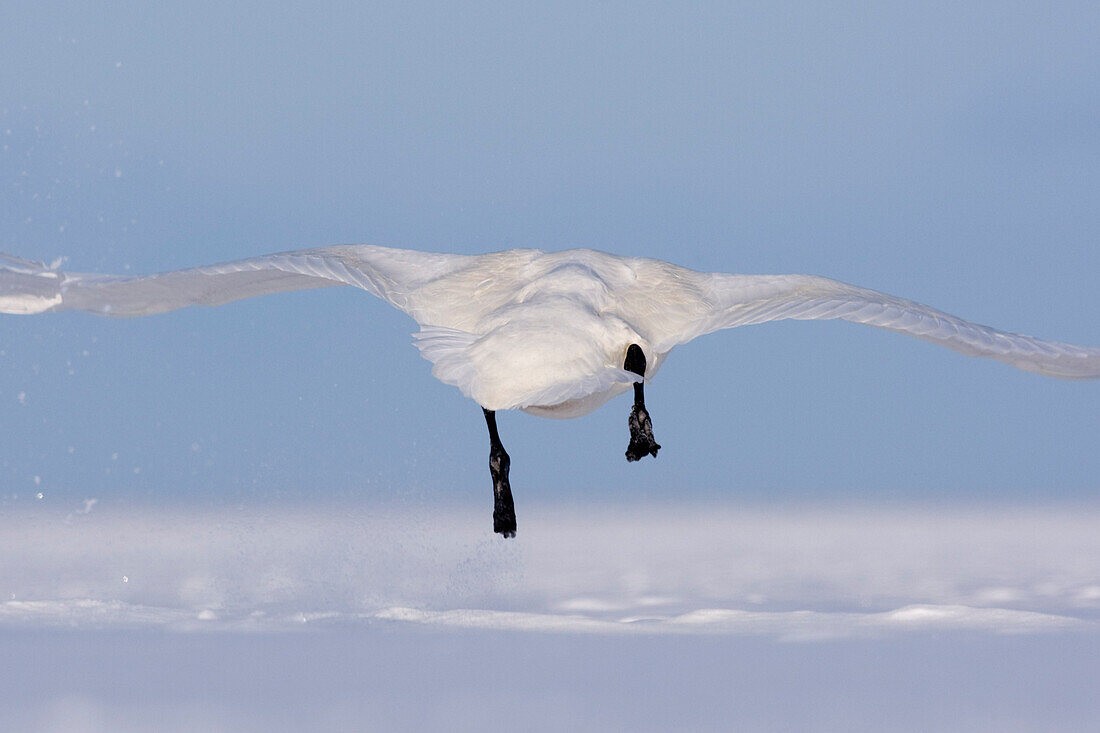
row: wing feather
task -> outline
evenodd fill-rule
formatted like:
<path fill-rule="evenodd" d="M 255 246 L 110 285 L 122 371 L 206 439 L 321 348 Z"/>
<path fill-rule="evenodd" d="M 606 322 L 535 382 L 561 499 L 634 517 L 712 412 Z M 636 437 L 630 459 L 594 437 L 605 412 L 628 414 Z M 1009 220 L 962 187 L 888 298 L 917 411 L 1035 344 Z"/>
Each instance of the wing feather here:
<path fill-rule="evenodd" d="M 421 325 L 472 331 L 483 316 L 516 300 L 526 289 L 543 252 L 518 250 L 478 256 L 427 253 L 361 245 L 302 250 L 144 276 L 124 276 L 74 273 L 0 254 L 0 313 L 33 313 L 77 309 L 107 316 L 141 316 L 194 305 L 218 305 L 253 296 L 313 288 L 348 286 L 363 289 L 411 315 Z M 976 324 L 918 303 L 821 277 L 802 275 L 758 276 L 698 273 L 654 260 L 623 260 L 599 253 L 583 251 L 548 256 L 556 262 L 567 255 L 584 261 L 611 277 L 621 317 L 648 338 L 658 356 L 675 346 L 716 330 L 783 319 L 815 320 L 841 319 L 915 336 L 969 355 L 999 360 L 1021 369 L 1063 379 L 1100 378 L 1100 349 L 1049 341 Z M 573 399 L 587 390 L 607 387 L 603 380 L 621 381 L 618 374 L 592 373 L 593 382 L 582 379 L 555 386 L 561 393 L 538 394 L 539 399 Z M 450 354 L 451 341 L 426 339 L 420 345 L 428 357 Z M 456 370 L 443 369 L 456 382 L 464 382 Z M 485 283 L 495 283 L 495 290 L 483 293 Z"/>
<path fill-rule="evenodd" d="M 822 277 L 803 275 L 769 276 L 732 275 L 711 274 L 709 286 L 704 286 L 704 297 L 710 306 L 707 313 L 670 341 L 681 343 L 717 330 L 784 319 L 811 320 L 842 319 L 914 336 L 952 349 L 969 356 L 994 359 L 1024 370 L 1062 379 L 1100 379 L 1100 349 L 1045 340 L 1026 335 L 1002 331 L 968 321 L 919 303 Z"/>
<path fill-rule="evenodd" d="M 361 245 L 294 251 L 181 270 L 145 275 L 104 275 L 66 272 L 50 266 L 0 254 L 0 313 L 26 314 L 76 309 L 104 316 L 125 317 L 151 315 L 194 305 L 214 306 L 260 295 L 324 287 L 349 286 L 360 288 L 408 312 L 408 294 L 430 279 L 461 268 L 469 258 L 459 255 L 434 254 Z"/>

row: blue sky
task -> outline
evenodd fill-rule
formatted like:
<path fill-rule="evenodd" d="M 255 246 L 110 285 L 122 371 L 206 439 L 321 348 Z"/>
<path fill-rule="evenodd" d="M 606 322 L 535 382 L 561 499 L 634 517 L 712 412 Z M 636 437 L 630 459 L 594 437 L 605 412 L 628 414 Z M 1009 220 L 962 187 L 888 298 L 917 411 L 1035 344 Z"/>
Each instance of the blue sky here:
<path fill-rule="evenodd" d="M 821 274 L 914 299 L 988 325 L 1076 343 L 1100 345 L 1100 55 L 1100 11 L 1094 3 L 877 5 L 595 3 L 316 5 L 299 8 L 217 3 L 111 5 L 23 3 L 8 9 L 0 34 L 0 249 L 86 271 L 157 271 L 304 247 L 357 242 L 466 254 L 515 247 L 584 247 L 664 259 L 705 271 Z M 435 382 L 411 344 L 412 321 L 359 291 L 296 293 L 130 321 L 69 314 L 0 320 L 1 498 L 72 503 L 89 496 L 245 500 L 328 497 L 489 503 L 488 447 L 480 411 L 454 389 Z M 778 323 L 715 334 L 674 351 L 646 395 L 662 455 L 639 465 L 626 464 L 628 397 L 578 421 L 554 422 L 514 413 L 500 418 L 521 525 L 526 504 L 583 498 L 784 501 L 788 499 L 1094 499 L 1100 496 L 1100 384 L 1055 382 L 874 329 L 839 323 Z"/>

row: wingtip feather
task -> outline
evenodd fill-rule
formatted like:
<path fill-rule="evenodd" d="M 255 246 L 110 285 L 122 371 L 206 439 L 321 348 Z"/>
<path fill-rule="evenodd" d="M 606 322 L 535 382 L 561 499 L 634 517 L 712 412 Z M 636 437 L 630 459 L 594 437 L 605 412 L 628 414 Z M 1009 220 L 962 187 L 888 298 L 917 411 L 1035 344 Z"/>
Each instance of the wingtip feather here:
<path fill-rule="evenodd" d="M 46 312 L 54 309 L 62 303 L 61 282 L 62 274 L 56 269 L 60 262 L 52 266 L 19 258 L 5 253 L 0 253 L 0 313 L 24 315 Z"/>

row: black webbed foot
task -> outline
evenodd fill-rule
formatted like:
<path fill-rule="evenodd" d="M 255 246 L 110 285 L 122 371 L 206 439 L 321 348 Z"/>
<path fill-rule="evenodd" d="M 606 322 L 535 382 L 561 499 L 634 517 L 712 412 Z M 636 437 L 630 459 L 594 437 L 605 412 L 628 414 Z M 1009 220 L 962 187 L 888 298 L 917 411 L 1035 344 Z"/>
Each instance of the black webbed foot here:
<path fill-rule="evenodd" d="M 654 441 L 651 419 L 645 407 L 635 404 L 628 419 L 628 423 L 631 436 L 626 455 L 628 462 L 638 461 L 647 455 L 657 456 L 658 450 L 662 447 Z"/>
<path fill-rule="evenodd" d="M 516 533 L 516 519 L 513 500 L 509 482 L 510 459 L 500 440 L 494 411 L 483 408 L 483 412 L 489 433 L 491 445 L 490 449 L 489 466 L 493 482 L 494 498 L 494 510 L 493 514 L 494 532 L 506 538 L 514 537 Z"/>
<path fill-rule="evenodd" d="M 517 525 L 513 499 L 508 478 L 510 463 L 510 458 L 501 446 L 495 445 L 491 448 L 489 464 L 494 486 L 494 510 L 493 514 L 494 532 L 500 534 L 506 538 L 515 537 Z"/>

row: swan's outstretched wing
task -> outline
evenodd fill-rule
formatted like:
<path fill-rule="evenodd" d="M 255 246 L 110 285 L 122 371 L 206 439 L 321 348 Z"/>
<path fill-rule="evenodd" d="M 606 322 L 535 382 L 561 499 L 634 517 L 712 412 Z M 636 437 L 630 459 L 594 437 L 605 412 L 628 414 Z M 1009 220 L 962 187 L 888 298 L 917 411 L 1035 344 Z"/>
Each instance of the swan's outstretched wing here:
<path fill-rule="evenodd" d="M 717 330 L 784 319 L 814 320 L 839 319 L 870 325 L 917 337 L 951 348 L 965 355 L 999 360 L 1018 368 L 1061 379 L 1100 379 L 1100 349 L 1071 345 L 998 330 L 964 320 L 922 304 L 821 277 L 803 275 L 761 276 L 714 274 L 701 284 L 701 293 L 708 305 L 706 314 L 695 319 L 678 334 L 668 336 L 668 347 Z"/>
<path fill-rule="evenodd" d="M 70 273 L 52 267 L 0 254 L 0 313 L 26 314 L 74 309 L 114 317 L 150 315 L 193 305 L 219 305 L 254 296 L 289 291 L 345 285 L 359 287 L 407 311 L 406 295 L 424 282 L 461 267 L 467 258 L 459 255 L 434 254 L 361 245 L 329 247 L 276 254 L 201 267 L 147 275 L 128 276 Z"/>

